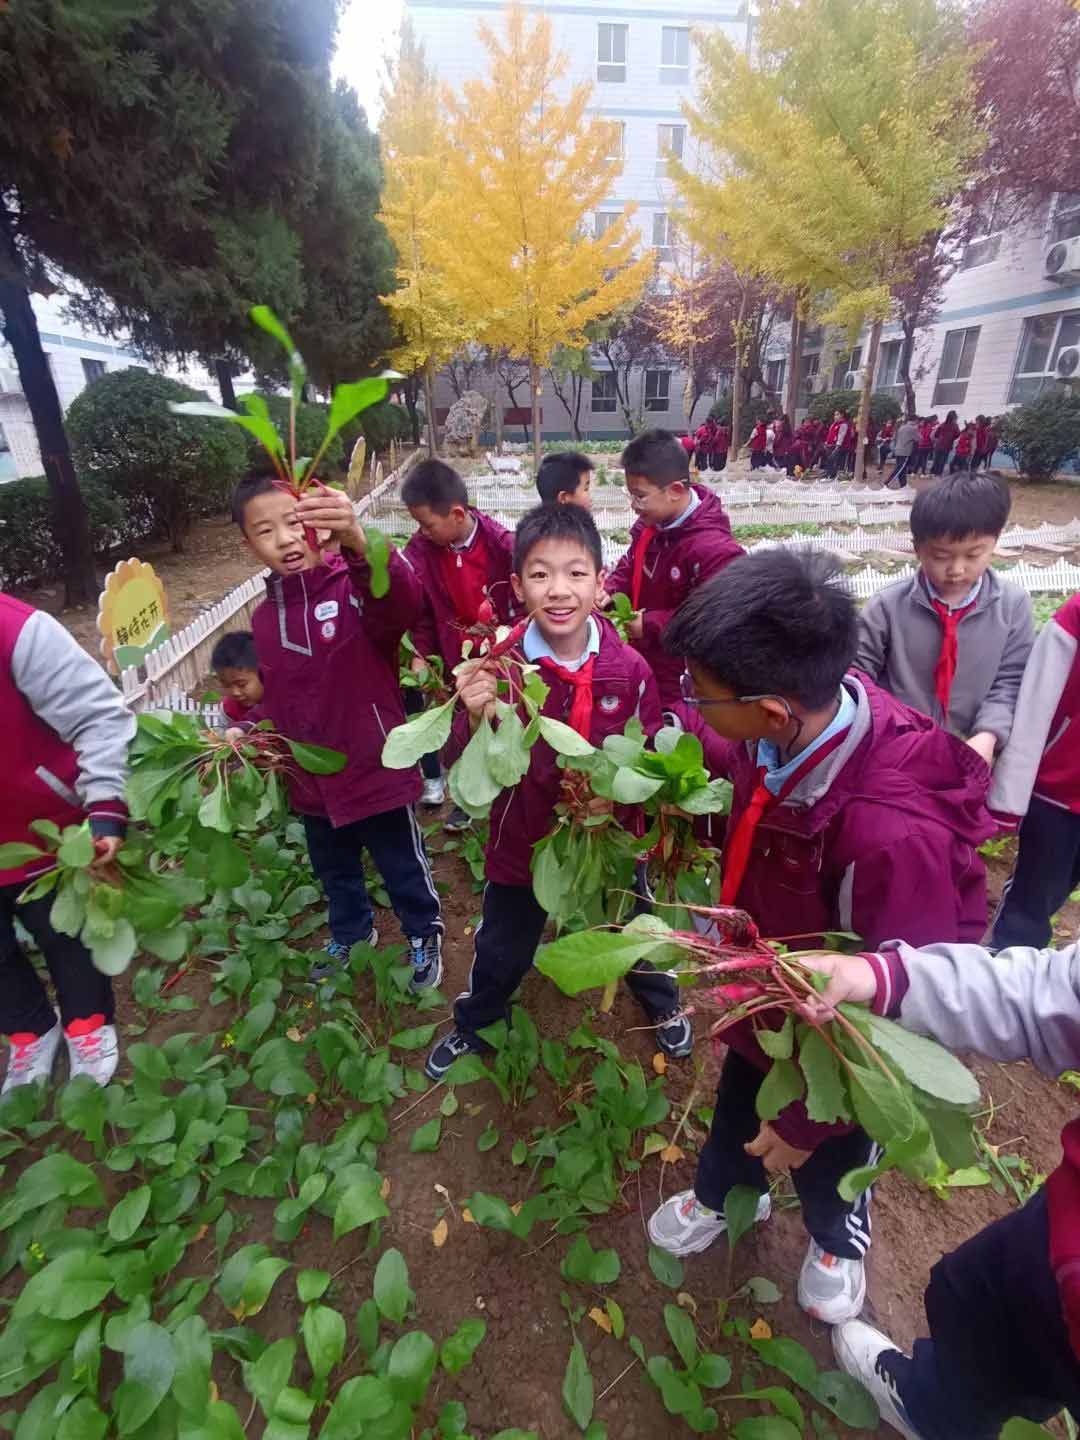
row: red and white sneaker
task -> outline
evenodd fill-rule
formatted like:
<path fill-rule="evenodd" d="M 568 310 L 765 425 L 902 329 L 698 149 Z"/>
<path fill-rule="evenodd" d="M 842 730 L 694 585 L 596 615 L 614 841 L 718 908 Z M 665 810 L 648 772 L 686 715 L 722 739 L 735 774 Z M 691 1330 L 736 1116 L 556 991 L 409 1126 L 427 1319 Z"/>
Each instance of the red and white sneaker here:
<path fill-rule="evenodd" d="M 103 1014 L 97 1014 L 73 1021 L 64 1028 L 69 1056 L 69 1078 L 73 1079 L 78 1075 L 86 1074 L 102 1087 L 109 1083 L 118 1065 L 118 1040 L 116 1027 L 105 1023 Z"/>
<path fill-rule="evenodd" d="M 829 1325 L 842 1325 L 856 1318 L 862 1310 L 866 1293 L 865 1268 L 862 1260 L 831 1255 L 811 1238 L 801 1270 L 797 1289 L 798 1303 L 807 1313 Z"/>
<path fill-rule="evenodd" d="M 7 1069 L 0 1094 L 6 1094 L 16 1087 L 41 1081 L 47 1083 L 50 1078 L 62 1035 L 61 1026 L 58 1019 L 53 1027 L 41 1037 L 31 1032 L 16 1032 L 5 1037 L 11 1047 Z"/>

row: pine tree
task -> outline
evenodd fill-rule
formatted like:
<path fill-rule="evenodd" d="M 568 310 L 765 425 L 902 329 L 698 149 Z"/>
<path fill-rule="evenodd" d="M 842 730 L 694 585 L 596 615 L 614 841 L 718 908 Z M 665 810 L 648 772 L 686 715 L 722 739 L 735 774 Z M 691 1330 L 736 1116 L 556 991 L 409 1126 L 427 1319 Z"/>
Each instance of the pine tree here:
<path fill-rule="evenodd" d="M 434 250 L 449 291 L 481 342 L 528 364 L 532 399 L 534 457 L 540 459 L 539 411 L 540 373 L 559 347 L 579 348 L 587 344 L 589 324 L 610 315 L 640 292 L 654 265 L 651 256 L 632 258 L 637 235 L 625 213 L 601 236 L 591 235 L 591 215 L 610 193 L 619 162 L 610 160 L 610 125 L 587 119 L 590 85 L 561 86 L 567 60 L 553 52 L 551 26 L 543 16 L 530 24 L 520 3 L 510 5 L 501 37 L 482 24 L 480 34 L 490 59 L 486 79 L 467 82 L 461 96 L 446 95 L 450 133 L 446 158 L 447 176 Z"/>
<path fill-rule="evenodd" d="M 907 279 L 924 238 L 945 223 L 947 211 L 982 143 L 972 104 L 972 69 L 976 55 L 965 42 L 958 17 L 935 0 L 763 0 L 752 61 L 718 34 L 701 39 L 705 78 L 701 101 L 687 110 L 691 126 L 712 160 L 707 173 L 678 175 L 692 227 L 709 236 L 737 267 L 745 258 L 783 289 L 819 298 L 820 318 L 854 331 L 870 323 L 859 419 L 860 436 L 865 437 L 882 324 L 892 310 L 894 289 Z M 862 475 L 864 447 L 860 446 L 856 475 Z"/>

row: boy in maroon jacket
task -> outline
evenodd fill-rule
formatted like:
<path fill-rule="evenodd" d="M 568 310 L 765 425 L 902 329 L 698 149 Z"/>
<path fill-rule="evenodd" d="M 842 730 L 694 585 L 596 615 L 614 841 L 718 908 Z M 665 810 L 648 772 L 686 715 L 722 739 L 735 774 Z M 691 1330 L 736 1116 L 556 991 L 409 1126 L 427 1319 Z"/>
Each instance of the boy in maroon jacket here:
<path fill-rule="evenodd" d="M 343 751 L 348 763 L 336 774 L 318 775 L 291 768 L 288 774 L 289 801 L 303 820 L 313 868 L 328 897 L 331 935 L 325 961 L 311 968 L 316 981 L 342 969 L 353 944 L 378 942 L 364 876 L 363 851 L 367 848 L 380 872 L 408 944 L 415 989 L 436 987 L 442 974 L 440 905 L 413 808 L 421 790 L 418 771 L 384 769 L 380 755 L 388 731 L 404 720 L 398 669 L 401 637 L 420 615 L 423 594 L 410 564 L 396 550 L 389 555 L 390 589 L 381 599 L 372 595 L 363 533 L 347 495 L 338 490 L 322 490 L 298 500 L 263 474 L 241 480 L 233 498 L 233 517 L 257 557 L 275 573 L 267 580 L 267 597 L 254 612 L 252 624 L 264 693 L 261 710 L 286 737 Z M 340 555 L 317 550 L 308 542 L 324 532 L 340 545 Z"/>
<path fill-rule="evenodd" d="M 638 517 L 631 532 L 629 548 L 605 583 L 606 594 L 627 593 L 636 613 L 629 627 L 630 640 L 654 673 L 664 709 L 678 702 L 681 662 L 664 651 L 660 636 L 677 609 L 694 589 L 744 551 L 732 537 L 729 520 L 719 499 L 707 487 L 690 484 L 687 457 L 673 434 L 658 428 L 639 435 L 624 449 L 621 459 L 632 507 Z"/>
<path fill-rule="evenodd" d="M 855 601 L 836 584 L 837 562 L 827 554 L 776 549 L 738 559 L 698 592 L 673 621 L 664 642 L 687 659 L 684 703 L 725 741 L 705 753 L 708 765 L 734 783 L 719 903 L 746 909 L 769 938 L 797 937 L 801 949 L 830 930 L 853 931 L 871 948 L 889 939 L 977 941 L 986 925 L 985 869 L 976 848 L 996 829 L 984 805 L 986 768 L 972 750 L 850 669 L 858 636 Z M 724 1196 L 736 1184 L 761 1191 L 758 1219 L 769 1215 L 766 1169 L 790 1168 L 811 1238 L 797 1293 L 803 1309 L 831 1324 L 857 1316 L 865 1294 L 863 1257 L 869 1244 L 868 1193 L 850 1205 L 838 1196 L 837 1183 L 848 1170 L 870 1163 L 871 1141 L 859 1128 L 812 1122 L 801 1101 L 785 1107 L 771 1125 L 758 1122 L 754 1101 L 769 1063 L 749 1025 L 731 1028 L 711 1134 L 701 1155 L 694 1190 L 673 1197 L 652 1216 L 648 1232 L 655 1243 L 679 1255 L 704 1250 L 724 1229 Z"/>
<path fill-rule="evenodd" d="M 628 721 L 635 716 L 650 736 L 661 727 L 662 718 L 654 680 L 643 658 L 621 641 L 610 623 L 592 613 L 603 581 L 601 539 L 590 514 L 576 506 L 542 506 L 523 517 L 516 530 L 513 581 L 516 595 L 531 619 L 520 644 L 527 661 L 537 664 L 549 690 L 542 713 L 569 724 L 598 747 L 608 735 L 621 735 Z M 517 785 L 502 792 L 493 805 L 486 858 L 483 921 L 476 934 L 475 954 L 467 991 L 454 1006 L 455 1029 L 438 1043 L 427 1059 L 427 1074 L 438 1081 L 461 1054 L 489 1049 L 477 1032 L 505 1017 L 513 993 L 530 968 L 547 919 L 532 890 L 531 873 L 532 847 L 550 831 L 563 777 L 554 751 L 542 738 L 533 745 L 528 773 Z M 656 1044 L 670 1056 L 687 1055 L 692 1047 L 691 1025 L 680 1009 L 677 986 L 670 977 L 643 965 L 629 974 L 628 983 L 656 1027 Z M 495 675 L 480 662 L 460 673 L 457 685 L 472 725 L 492 709 L 496 696 Z"/>
<path fill-rule="evenodd" d="M 423 611 L 411 628 L 416 654 L 411 663 L 414 673 L 426 671 L 425 656 L 441 656 L 447 676 L 460 663 L 465 633 L 481 619 L 505 624 L 516 615 L 511 581 L 513 537 L 503 526 L 470 506 L 467 489 L 461 476 L 444 461 L 430 459 L 417 464 L 402 484 L 401 497 L 419 528 L 405 547 L 405 554 L 420 580 L 423 596 Z M 424 756 L 424 803 L 441 804 L 446 795 L 438 756 Z M 454 806 L 443 827 L 452 834 L 467 829 L 472 822 L 462 809 Z"/>
<path fill-rule="evenodd" d="M 222 709 L 227 719 L 235 724 L 244 722 L 253 723 L 263 718 L 260 707 L 263 696 L 263 689 L 253 635 L 249 630 L 225 633 L 215 645 L 211 657 L 211 667 L 223 692 Z"/>

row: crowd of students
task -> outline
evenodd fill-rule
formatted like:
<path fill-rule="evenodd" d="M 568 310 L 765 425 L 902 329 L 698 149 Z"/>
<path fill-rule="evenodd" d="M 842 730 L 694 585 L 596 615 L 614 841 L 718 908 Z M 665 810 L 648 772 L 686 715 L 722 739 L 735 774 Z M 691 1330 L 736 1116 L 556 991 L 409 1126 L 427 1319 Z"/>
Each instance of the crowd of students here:
<path fill-rule="evenodd" d="M 627 552 L 608 575 L 590 510 L 592 465 L 583 454 L 547 456 L 536 479 L 542 502 L 510 532 L 472 506 L 461 475 L 439 459 L 418 462 L 401 486 L 417 534 L 390 557 L 388 593 L 373 595 L 363 530 L 343 492 L 323 489 L 298 500 L 259 473 L 237 487 L 232 513 L 245 543 L 271 574 L 249 635 L 225 637 L 214 656 L 231 724 L 269 717 L 285 735 L 342 750 L 348 763 L 337 775 L 289 774 L 289 793 L 329 906 L 330 940 L 312 965 L 313 982 L 344 966 L 355 942 L 377 943 L 362 854 L 371 853 L 407 941 L 417 991 L 441 981 L 443 920 L 414 807 L 443 798 L 441 773 L 498 699 L 494 674 L 479 661 L 461 662 L 467 632 L 528 617 L 519 645 L 549 686 L 544 710 L 598 744 L 636 718 L 650 735 L 673 723 L 700 737 L 709 769 L 734 785 L 723 845 L 721 903 L 748 909 L 767 937 L 857 932 L 865 955 L 823 959 L 834 997 L 858 999 L 951 1043 L 1058 1067 L 1080 1062 L 1080 950 L 1046 953 L 1051 916 L 1080 879 L 1080 596 L 1072 599 L 1036 641 L 1029 598 L 989 566 L 1010 506 L 999 478 L 963 469 L 917 495 L 910 516 L 919 573 L 886 588 L 859 613 L 830 556 L 781 548 L 745 555 L 714 492 L 690 479 L 690 456 L 678 437 L 657 429 L 634 438 L 621 457 L 635 522 Z M 703 1250 L 724 1232 L 724 1197 L 735 1184 L 755 1187 L 766 1220 L 770 1171 L 791 1170 L 809 1239 L 797 1296 L 808 1313 L 835 1326 L 836 1353 L 874 1392 L 885 1419 L 905 1436 L 990 1438 L 1011 1413 L 1041 1420 L 1067 1404 L 1080 1417 L 1080 1121 L 1066 1130 L 1064 1163 L 1034 1200 L 937 1265 L 927 1296 L 931 1336 L 908 1358 L 863 1320 L 870 1191 L 848 1203 L 836 1189 L 842 1174 L 872 1162 L 873 1143 L 857 1125 L 820 1124 L 796 1101 L 765 1124 L 754 1101 L 770 1062 L 749 1022 L 729 1032 L 711 1128 L 692 1188 L 665 1201 L 648 1221 L 652 1242 L 680 1256 Z M 0 840 L 25 840 L 30 820 L 88 817 L 105 865 L 124 833 L 124 756 L 134 725 L 107 678 L 56 622 L 9 596 L 0 601 L 0 694 L 13 743 L 14 798 L 3 809 Z M 11 1046 L 5 1088 L 49 1077 L 62 1035 L 78 1068 L 107 1084 L 118 1062 L 111 987 L 76 941 L 52 929 L 47 902 L 20 901 L 32 865 L 0 873 L 0 1025 Z M 526 776 L 494 802 L 486 848 L 484 905 L 468 984 L 425 1066 L 439 1080 L 459 1056 L 488 1048 L 479 1032 L 503 1015 L 532 962 L 547 920 L 529 884 L 532 847 L 548 830 L 562 779 L 553 751 L 538 740 Z M 436 655 L 455 676 L 462 707 L 447 749 L 421 772 L 382 766 L 384 737 L 407 715 L 398 666 L 406 633 L 422 669 Z M 692 1052 L 694 1033 L 670 978 L 642 964 L 627 977 L 663 1051 L 675 1060 Z M 1019 827 L 1019 859 L 992 928 L 997 959 L 978 946 L 987 925 L 986 871 L 978 847 L 1003 826 Z M 15 936 L 16 915 L 40 945 L 58 996 L 59 1019 Z M 616 594 L 628 595 L 634 614 L 625 642 L 604 614 Z M 831 450 L 849 444 L 840 416 Z"/>

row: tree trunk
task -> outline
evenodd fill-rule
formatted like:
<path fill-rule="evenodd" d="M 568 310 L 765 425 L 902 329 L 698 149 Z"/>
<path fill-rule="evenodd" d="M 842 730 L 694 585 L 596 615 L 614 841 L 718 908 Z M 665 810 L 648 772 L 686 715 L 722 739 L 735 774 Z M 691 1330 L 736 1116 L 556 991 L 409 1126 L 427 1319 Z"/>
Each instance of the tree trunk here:
<path fill-rule="evenodd" d="M 43 468 L 48 483 L 52 512 L 52 529 L 63 559 L 66 608 L 97 601 L 99 587 L 94 565 L 87 514 L 64 429 L 63 412 L 41 340 L 28 289 L 22 277 L 22 263 L 14 238 L 11 216 L 0 203 L 0 240 L 4 253 L 0 276 L 20 278 L 0 278 L 0 305 L 4 335 L 13 352 L 39 444 Z"/>
<path fill-rule="evenodd" d="M 799 309 L 799 298 L 797 294 L 793 304 L 789 350 L 787 383 L 783 409 L 789 419 L 794 424 L 798 398 L 798 390 L 799 370 L 803 332 L 803 324 Z"/>
<path fill-rule="evenodd" d="M 899 365 L 901 377 L 905 394 L 905 415 L 916 415 L 916 404 L 914 387 L 911 376 L 911 364 L 914 348 L 914 330 L 910 334 L 905 330 L 901 346 Z"/>
<path fill-rule="evenodd" d="M 539 368 L 535 361 L 530 357 L 529 366 L 529 379 L 531 398 L 532 430 L 534 467 L 538 471 L 542 458 L 542 453 L 540 429 L 540 411 L 541 385 Z"/>
<path fill-rule="evenodd" d="M 229 361 L 223 358 L 219 358 L 214 361 L 216 376 L 223 406 L 235 412 L 240 410 L 233 383 L 232 367 Z"/>
<path fill-rule="evenodd" d="M 579 442 L 584 439 L 580 421 L 580 411 L 583 395 L 584 379 L 581 375 L 572 378 L 574 401 L 574 406 L 572 418 L 573 437 Z"/>
<path fill-rule="evenodd" d="M 437 427 L 434 397 L 434 379 L 432 362 L 429 358 L 424 367 L 424 386 L 429 455 L 433 458 L 438 455 Z"/>
<path fill-rule="evenodd" d="M 420 442 L 420 431 L 418 415 L 417 400 L 419 384 L 415 373 L 406 378 L 402 391 L 410 423 L 413 446 L 418 446 Z"/>
<path fill-rule="evenodd" d="M 496 365 L 493 363 L 491 372 L 492 378 L 492 396 L 491 401 L 493 413 L 493 420 L 495 436 L 496 454 L 501 455 L 503 450 L 504 437 L 503 432 L 503 415 L 500 397 L 500 390 Z"/>
<path fill-rule="evenodd" d="M 732 395 L 731 436 L 728 455 L 728 463 L 736 461 L 740 447 L 742 369 L 745 344 L 742 334 L 748 300 L 748 288 L 744 284 L 741 294 L 739 311 L 735 327 L 734 361 Z"/>
<path fill-rule="evenodd" d="M 871 398 L 883 325 L 883 320 L 875 320 L 870 333 L 859 409 L 854 476 L 854 484 L 861 484 L 864 477 L 867 448 L 866 440 L 869 430 L 869 423 L 871 411 Z"/>

